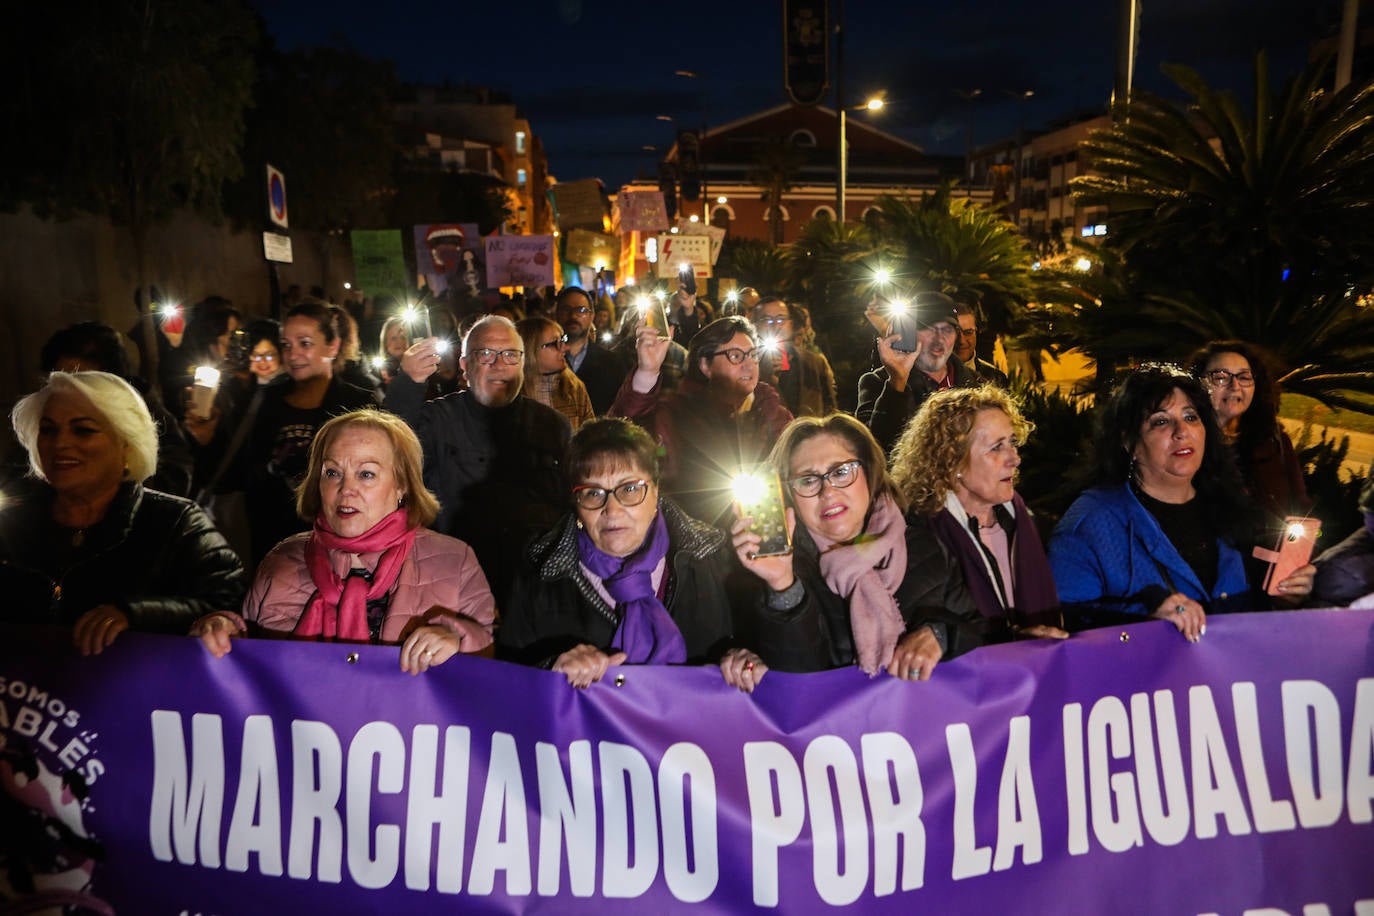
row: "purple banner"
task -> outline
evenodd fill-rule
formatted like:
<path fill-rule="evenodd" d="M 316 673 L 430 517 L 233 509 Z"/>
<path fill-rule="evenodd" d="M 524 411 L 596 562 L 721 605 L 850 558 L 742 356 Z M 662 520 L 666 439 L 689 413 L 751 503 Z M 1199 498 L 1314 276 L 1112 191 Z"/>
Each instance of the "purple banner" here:
<path fill-rule="evenodd" d="M 753 696 L 727 689 L 714 669 L 620 668 L 585 692 L 570 689 L 560 675 L 463 657 L 416 678 L 400 673 L 397 648 L 238 640 L 228 658 L 215 660 L 194 640 L 125 634 L 102 656 L 81 659 L 57 630 L 0 628 L 0 763 L 7 875 L 38 871 L 37 891 L 103 900 L 121 913 L 407 912 L 671 912 L 696 903 L 717 911 L 811 912 L 852 905 L 867 913 L 1316 913 L 1374 913 L 1374 611 L 1315 611 L 1212 618 L 1202 643 L 1189 645 L 1165 622 L 983 649 L 939 667 L 929 683 L 864 678 L 856 669 L 803 676 L 769 673 Z"/>

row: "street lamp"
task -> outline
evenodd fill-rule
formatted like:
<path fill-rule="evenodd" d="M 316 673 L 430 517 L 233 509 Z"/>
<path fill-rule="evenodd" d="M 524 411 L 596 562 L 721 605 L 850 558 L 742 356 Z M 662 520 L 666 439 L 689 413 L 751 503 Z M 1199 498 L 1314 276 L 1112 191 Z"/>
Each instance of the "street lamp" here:
<path fill-rule="evenodd" d="M 863 104 L 854 106 L 839 105 L 839 142 L 838 165 L 837 206 L 837 219 L 840 224 L 845 223 L 848 161 L 847 138 L 847 110 L 856 110 L 879 111 L 885 106 L 885 100 L 879 95 L 871 97 Z"/>

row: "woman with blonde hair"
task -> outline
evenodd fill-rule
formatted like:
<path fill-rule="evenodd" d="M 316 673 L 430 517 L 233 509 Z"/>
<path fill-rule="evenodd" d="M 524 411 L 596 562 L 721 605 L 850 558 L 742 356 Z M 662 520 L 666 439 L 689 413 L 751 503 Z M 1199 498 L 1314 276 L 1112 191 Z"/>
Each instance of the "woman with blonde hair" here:
<path fill-rule="evenodd" d="M 981 615 L 993 622 L 989 634 L 993 640 L 1019 636 L 1064 638 L 1067 634 L 1059 625 L 1058 598 L 1046 554 L 1028 508 L 1014 488 L 1020 460 L 1018 449 L 1033 429 L 1009 394 L 991 385 L 973 389 L 949 389 L 932 394 L 906 428 L 893 451 L 893 479 L 910 504 L 911 513 L 930 518 L 938 538 L 958 560 Z"/>
<path fill-rule="evenodd" d="M 230 638 L 257 630 L 291 634 L 298 638 L 401 645 L 400 662 L 403 671 L 416 675 L 459 654 L 484 652 L 491 646 L 496 604 L 473 551 L 463 542 L 427 529 L 439 513 L 437 498 L 424 487 L 421 445 L 410 427 L 397 416 L 374 410 L 358 410 L 332 419 L 321 427 L 311 447 L 307 475 L 297 492 L 297 509 L 301 519 L 313 522 L 313 530 L 285 539 L 265 557 L 240 615 L 221 612 L 200 619 L 192 630 L 218 658 L 230 651 Z"/>
<path fill-rule="evenodd" d="M 550 318 L 532 317 L 517 322 L 516 327 L 524 342 L 525 360 L 526 395 L 562 413 L 569 421 L 575 433 L 583 424 L 596 417 L 585 385 L 568 366 L 566 360 L 566 337 L 561 326 Z"/>

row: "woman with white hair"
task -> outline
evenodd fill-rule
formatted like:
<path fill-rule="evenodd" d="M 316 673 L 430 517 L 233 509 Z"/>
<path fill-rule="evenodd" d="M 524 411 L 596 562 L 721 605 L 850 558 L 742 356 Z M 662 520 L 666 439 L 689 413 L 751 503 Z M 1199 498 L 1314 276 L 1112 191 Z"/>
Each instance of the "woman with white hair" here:
<path fill-rule="evenodd" d="M 157 432 L 144 401 L 130 385 L 115 375 L 102 372 L 53 372 L 40 390 L 20 400 L 12 412 L 13 429 L 28 453 L 31 477 L 8 489 L 0 500 L 0 590 L 5 597 L 0 622 L 72 625 L 75 644 L 83 654 L 98 654 L 125 630 L 184 634 L 195 619 L 214 610 L 238 607 L 246 585 L 241 564 L 225 540 L 195 502 L 142 487 L 157 465 Z"/>

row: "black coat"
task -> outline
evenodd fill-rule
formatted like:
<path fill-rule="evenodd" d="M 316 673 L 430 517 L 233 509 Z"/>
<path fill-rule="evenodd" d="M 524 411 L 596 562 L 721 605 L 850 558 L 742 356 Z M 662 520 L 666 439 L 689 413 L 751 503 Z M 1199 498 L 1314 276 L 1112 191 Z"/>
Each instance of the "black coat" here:
<path fill-rule="evenodd" d="M 502 616 L 496 636 L 499 656 L 526 664 L 550 667 L 560 654 L 583 643 L 609 651 L 619 618 L 582 572 L 578 559 L 576 517 L 568 514 L 559 525 L 532 543 L 527 551 L 525 565 Z M 716 663 L 732 643 L 733 607 L 743 595 L 740 571 L 723 532 L 686 515 L 672 502 L 662 498 L 659 505 L 667 526 L 669 538 L 665 607 L 684 636 L 688 664 Z"/>
<path fill-rule="evenodd" d="M 568 507 L 568 490 L 561 465 L 572 431 L 568 420 L 556 410 L 522 395 L 502 409 L 483 407 L 468 390 L 425 402 L 425 388 L 402 373 L 389 382 L 384 407 L 402 417 L 416 433 L 423 447 L 425 484 L 437 497 L 442 507 L 433 529 L 467 542 L 475 551 L 496 596 L 505 595 L 519 566 L 522 549 L 532 537 L 549 529 Z"/>
<path fill-rule="evenodd" d="M 889 384 L 888 371 L 884 365 L 862 375 L 858 384 L 858 402 L 854 415 L 868 427 L 885 451 L 890 453 L 908 422 L 929 396 L 939 389 L 939 384 L 918 368 L 913 368 L 904 389 L 899 392 Z M 953 388 L 976 388 L 984 384 L 984 379 L 952 355 L 947 363 L 953 369 Z"/>
<path fill-rule="evenodd" d="M 5 494 L 16 502 L 0 536 L 0 592 L 6 596 L 0 618 L 7 622 L 70 625 L 93 607 L 110 604 L 127 614 L 133 630 L 184 635 L 196 618 L 217 610 L 238 610 L 246 589 L 246 578 L 240 560 L 196 503 L 130 483 L 124 484 L 102 520 L 82 533 L 80 546 L 72 546 L 72 533 L 54 523 L 51 514 L 53 491 L 46 484 L 31 480 Z"/>
<path fill-rule="evenodd" d="M 847 600 L 831 591 L 821 574 L 818 548 L 806 528 L 798 523 L 794 536 L 793 572 L 805 592 L 800 603 L 789 610 L 776 610 L 768 606 L 769 589 L 758 581 L 748 621 L 741 620 L 737 640 L 755 650 L 771 668 L 783 671 L 809 672 L 853 665 L 856 659 Z M 970 594 L 957 560 L 950 556 L 925 517 L 907 517 L 907 573 L 894 595 L 909 634 L 929 625 L 944 648 L 943 661 L 982 645 L 985 625 Z"/>
<path fill-rule="evenodd" d="M 594 338 L 597 332 L 590 330 L 585 355 L 575 373 L 586 388 L 596 416 L 605 416 L 631 367 L 627 367 L 620 355 L 604 346 Z"/>

